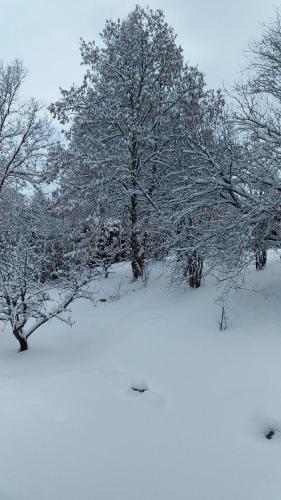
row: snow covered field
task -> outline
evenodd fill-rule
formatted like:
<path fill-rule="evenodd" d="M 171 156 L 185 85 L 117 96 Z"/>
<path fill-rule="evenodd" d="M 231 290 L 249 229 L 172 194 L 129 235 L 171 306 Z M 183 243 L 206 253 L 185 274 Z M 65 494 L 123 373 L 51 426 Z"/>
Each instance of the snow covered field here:
<path fill-rule="evenodd" d="M 77 302 L 72 309 L 76 324 L 71 328 L 55 320 L 30 338 L 30 351 L 18 354 L 16 341 L 3 332 L 0 337 L 0 393 L 1 409 L 0 500 L 281 500 L 281 263 L 273 258 L 263 272 L 251 271 L 244 286 L 257 291 L 239 291 L 226 305 L 230 326 L 225 332 L 219 332 L 217 320 L 220 308 L 216 302 L 217 293 L 213 279 L 208 279 L 199 290 L 170 290 L 159 266 L 153 269 L 147 287 L 130 283 L 129 265 L 116 266 L 110 278 L 101 284 L 105 296 L 120 294 L 120 300 L 109 300 L 94 307 L 88 302 Z M 273 439 L 267 440 L 263 434 L 272 427 L 276 430 Z M 149 389 L 142 393 L 131 390 L 133 386 Z"/>

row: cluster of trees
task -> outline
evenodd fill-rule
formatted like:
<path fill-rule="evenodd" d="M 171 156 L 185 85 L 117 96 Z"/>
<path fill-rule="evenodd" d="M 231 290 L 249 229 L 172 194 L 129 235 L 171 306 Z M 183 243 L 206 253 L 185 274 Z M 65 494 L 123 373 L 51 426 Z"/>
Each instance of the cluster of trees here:
<path fill-rule="evenodd" d="M 281 189 L 279 159 L 281 154 L 281 23 L 279 16 L 265 29 L 261 40 L 251 45 L 252 61 L 244 81 L 237 84 L 227 101 L 222 92 L 208 89 L 199 68 L 187 65 L 173 29 L 166 23 L 163 12 L 146 9 L 137 6 L 124 21 L 107 21 L 101 36 L 101 46 L 81 40 L 82 63 L 86 68 L 83 84 L 61 91 L 61 98 L 49 106 L 50 113 L 63 127 L 63 140 L 56 140 L 50 119 L 45 118 L 37 102 L 20 100 L 19 91 L 26 73 L 18 60 L 0 69 L 0 320 L 8 323 L 22 350 L 27 349 L 27 340 L 34 331 L 53 317 L 68 321 L 68 305 L 80 296 L 92 296 L 86 286 L 96 277 L 107 276 L 111 265 L 122 260 L 131 260 L 133 280 L 143 279 L 148 259 L 167 259 L 175 281 L 199 288 L 204 270 L 216 269 L 222 279 L 236 280 L 252 261 L 259 271 L 266 265 L 267 249 L 281 247 Z"/>

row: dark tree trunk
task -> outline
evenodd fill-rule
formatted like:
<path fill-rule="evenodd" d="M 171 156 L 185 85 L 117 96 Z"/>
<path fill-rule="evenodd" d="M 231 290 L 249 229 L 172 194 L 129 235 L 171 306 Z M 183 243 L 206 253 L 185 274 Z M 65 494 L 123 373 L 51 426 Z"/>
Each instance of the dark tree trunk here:
<path fill-rule="evenodd" d="M 142 255 L 142 251 L 138 239 L 135 235 L 132 235 L 132 255 L 131 264 L 133 275 L 133 279 L 136 280 L 143 277 L 144 267 L 144 259 Z"/>
<path fill-rule="evenodd" d="M 135 134 L 133 134 L 132 147 L 131 153 L 132 157 L 132 183 L 133 193 L 131 196 L 131 205 L 130 209 L 131 221 L 131 262 L 133 277 L 134 281 L 142 277 L 143 277 L 144 269 L 144 252 L 140 241 L 138 223 L 138 215 L 139 217 L 138 208 L 138 194 L 134 191 L 138 191 L 138 180 L 139 166 L 138 149 L 137 140 Z"/>
<path fill-rule="evenodd" d="M 202 278 L 203 264 L 203 259 L 195 250 L 188 258 L 185 274 L 188 280 L 189 286 L 193 288 L 197 288 L 200 287 Z"/>
<path fill-rule="evenodd" d="M 20 330 L 17 330 L 17 329 L 13 331 L 13 333 L 15 337 L 18 341 L 20 345 L 20 347 L 19 351 L 22 352 L 28 350 L 28 345 L 27 341 L 21 334 Z"/>
<path fill-rule="evenodd" d="M 144 268 L 144 258 L 143 251 L 141 246 L 137 229 L 138 215 L 137 208 L 138 210 L 137 203 L 137 195 L 133 194 L 131 197 L 131 214 L 132 222 L 131 245 L 131 263 L 133 275 L 133 279 L 136 280 L 143 276 Z"/>
<path fill-rule="evenodd" d="M 264 269 L 265 266 L 267 261 L 267 252 L 264 248 L 263 250 L 255 250 L 256 269 L 256 270 L 260 270 Z"/>

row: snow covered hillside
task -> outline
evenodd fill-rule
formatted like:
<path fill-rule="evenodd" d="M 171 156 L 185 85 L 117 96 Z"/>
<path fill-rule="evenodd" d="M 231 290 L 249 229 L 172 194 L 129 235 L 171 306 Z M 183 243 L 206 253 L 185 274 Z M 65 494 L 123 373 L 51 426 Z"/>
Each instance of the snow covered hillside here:
<path fill-rule="evenodd" d="M 101 284 L 107 301 L 94 306 L 87 302 L 77 302 L 72 309 L 75 324 L 72 328 L 54 320 L 31 338 L 29 351 L 17 354 L 17 341 L 3 332 L 0 337 L 0 389 L 1 411 L 0 500 L 279 500 L 281 489 L 281 310 L 281 265 L 279 259 L 272 257 L 264 272 L 251 271 L 243 289 L 233 296 L 226 305 L 230 328 L 223 332 L 218 329 L 219 308 L 214 280 L 208 279 L 199 290 L 170 290 L 160 267 L 154 267 L 146 287 L 131 282 L 129 265 L 117 265 L 112 275 Z M 275 435 L 269 440 L 264 437 L 272 428 Z"/>

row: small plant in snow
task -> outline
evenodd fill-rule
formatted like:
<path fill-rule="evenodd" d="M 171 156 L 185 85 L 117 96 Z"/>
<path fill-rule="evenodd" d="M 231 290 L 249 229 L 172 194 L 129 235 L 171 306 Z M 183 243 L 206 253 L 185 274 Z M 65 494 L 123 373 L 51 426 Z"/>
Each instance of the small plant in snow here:
<path fill-rule="evenodd" d="M 228 327 L 228 318 L 226 314 L 225 305 L 225 304 L 223 301 L 222 303 L 220 315 L 218 320 L 219 328 L 220 331 L 225 331 Z"/>

